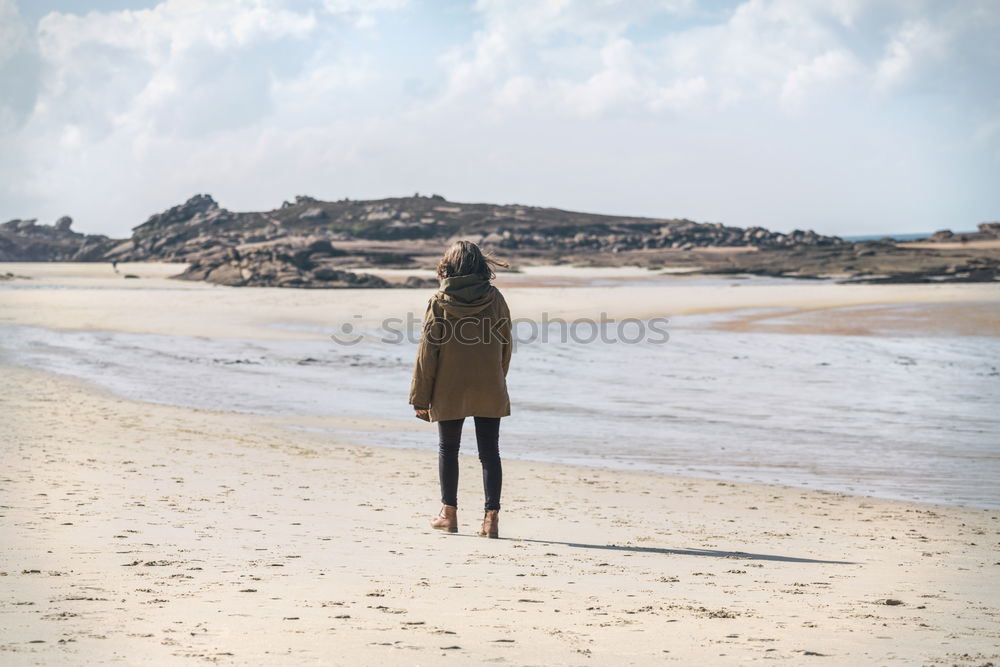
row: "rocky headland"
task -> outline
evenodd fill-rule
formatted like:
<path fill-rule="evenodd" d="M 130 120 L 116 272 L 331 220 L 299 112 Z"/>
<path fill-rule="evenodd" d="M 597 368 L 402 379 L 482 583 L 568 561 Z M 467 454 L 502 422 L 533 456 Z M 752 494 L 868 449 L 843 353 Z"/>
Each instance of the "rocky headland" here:
<path fill-rule="evenodd" d="M 42 261 L 105 261 L 105 255 L 115 244 L 114 240 L 102 235 L 87 235 L 73 231 L 71 227 L 73 220 L 68 216 L 63 216 L 51 225 L 37 224 L 37 219 L 15 219 L 0 224 L 0 261 L 10 262 L 15 261 L 25 262 Z"/>
<path fill-rule="evenodd" d="M 363 287 L 427 287 L 436 281 L 412 277 L 396 283 L 363 271 L 379 268 L 430 269 L 443 248 L 455 238 L 468 238 L 518 264 L 567 263 L 595 266 L 640 265 L 648 268 L 697 273 L 748 274 L 808 278 L 831 277 L 847 281 L 888 282 L 994 281 L 1000 274 L 1000 223 L 985 223 L 973 234 L 955 234 L 946 230 L 918 243 L 898 243 L 890 240 L 855 242 L 802 229 L 785 234 L 760 227 L 743 228 L 688 220 L 601 215 L 532 206 L 450 202 L 438 195 L 365 200 L 323 201 L 302 195 L 267 212 L 234 212 L 220 206 L 210 195 L 200 194 L 135 226 L 130 238 L 119 240 L 73 232 L 68 216 L 51 225 L 40 225 L 34 220 L 13 220 L 0 225 L 0 261 L 159 261 L 188 263 L 188 268 L 177 278 L 237 286 L 268 286 L 310 288 Z"/>

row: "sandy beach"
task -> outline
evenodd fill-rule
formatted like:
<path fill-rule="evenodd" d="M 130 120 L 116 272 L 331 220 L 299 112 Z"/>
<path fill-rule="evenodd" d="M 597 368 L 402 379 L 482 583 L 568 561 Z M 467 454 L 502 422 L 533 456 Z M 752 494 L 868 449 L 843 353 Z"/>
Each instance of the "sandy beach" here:
<path fill-rule="evenodd" d="M 758 661 L 831 664 L 984 665 L 998 655 L 997 540 L 1000 512 L 892 502 L 819 492 L 508 461 L 501 541 L 473 536 L 480 501 L 475 458 L 463 460 L 459 535 L 440 534 L 425 528 L 435 486 L 434 454 L 345 445 L 304 433 L 294 437 L 265 419 L 140 404 L 101 394 L 75 381 L 9 367 L 3 369 L 4 440 L 2 585 L 4 589 L 0 644 L 4 664 L 163 664 L 206 661 L 236 664 L 653 664 L 743 664 Z"/>
<path fill-rule="evenodd" d="M 470 433 L 464 447 L 457 536 L 431 531 L 426 521 L 438 509 L 436 454 L 430 428 L 405 415 L 389 420 L 357 414 L 260 415 L 131 400 L 83 380 L 7 363 L 0 365 L 3 462 L 0 507 L 4 537 L 0 560 L 0 662 L 7 664 L 511 664 L 516 665 L 675 664 L 986 665 L 1000 660 L 1000 510 L 872 498 L 818 490 L 507 459 L 500 541 L 477 538 L 482 492 Z M 6 265 L 5 271 L 32 277 L 0 292 L 0 323 L 58 330 L 288 340 L 322 339 L 329 329 L 359 313 L 366 322 L 422 306 L 426 295 L 408 290 L 306 291 L 217 287 L 169 281 L 164 266 L 134 267 L 139 279 L 124 280 L 105 266 Z M 516 316 L 597 316 L 727 315 L 705 326 L 825 331 L 817 322 L 855 323 L 854 334 L 887 328 L 899 335 L 995 336 L 998 286 L 669 285 L 655 287 L 505 287 Z M 370 446 L 417 433 L 428 440 L 423 450 Z"/>
<path fill-rule="evenodd" d="M 1000 77 L 1000 1 L 592 0 L 309 0 L 0 0 L 0 667 L 657 666 L 1000 667 Z"/>
<path fill-rule="evenodd" d="M 203 283 L 169 280 L 185 265 L 163 264 L 120 264 L 116 275 L 108 264 L 0 263 L 0 274 L 7 272 L 28 278 L 10 281 L 16 288 L 3 292 L 0 322 L 77 330 L 103 329 L 127 332 L 217 337 L 326 338 L 329 331 L 348 321 L 358 326 L 371 326 L 386 318 L 412 313 L 422 316 L 429 290 L 302 290 L 273 288 L 237 289 Z M 619 319 L 733 312 L 733 326 L 745 326 L 748 311 L 771 310 L 767 315 L 802 315 L 838 309 L 908 305 L 939 307 L 953 303 L 965 306 L 949 317 L 927 325 L 934 331 L 964 326 L 966 319 L 975 319 L 977 335 L 1000 335 L 1000 283 L 958 284 L 841 285 L 825 282 L 787 280 L 778 286 L 730 278 L 702 281 L 654 273 L 640 268 L 615 269 L 555 267 L 528 271 L 525 275 L 501 274 L 496 282 L 510 297 L 513 318 L 537 320 L 544 314 L 567 319 L 600 317 L 602 312 Z M 864 312 L 839 310 L 834 315 L 842 322 L 866 317 Z M 275 322 L 300 324 L 300 330 L 274 328 Z M 909 320 L 894 328 L 901 330 L 916 328 Z M 610 285 L 590 286 L 600 280 L 615 281 Z M 633 289 L 626 279 L 640 283 L 643 289 Z M 133 280 L 122 279 L 127 274 L 139 277 Z"/>

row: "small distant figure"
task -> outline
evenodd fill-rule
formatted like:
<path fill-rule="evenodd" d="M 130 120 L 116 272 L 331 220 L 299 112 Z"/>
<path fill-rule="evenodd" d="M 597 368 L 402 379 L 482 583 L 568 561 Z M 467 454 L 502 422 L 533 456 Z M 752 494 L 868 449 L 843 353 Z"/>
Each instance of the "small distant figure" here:
<path fill-rule="evenodd" d="M 116 274 L 119 273 L 117 267 L 117 261 L 115 260 L 114 259 L 111 263 L 113 269 Z"/>
<path fill-rule="evenodd" d="M 439 471 L 442 507 L 439 513 L 431 522 L 432 527 L 454 533 L 458 530 L 457 513 L 458 457 L 462 428 L 466 417 L 474 417 L 478 451 L 483 470 L 485 510 L 480 536 L 497 538 L 502 474 L 498 443 L 500 418 L 511 414 L 506 379 L 512 352 L 512 326 L 509 309 L 501 293 L 489 282 L 495 277 L 494 266 L 508 267 L 507 263 L 484 254 L 476 244 L 459 240 L 446 251 L 436 270 L 441 286 L 428 303 L 416 359 L 409 398 L 417 417 L 438 424 L 439 440 Z"/>

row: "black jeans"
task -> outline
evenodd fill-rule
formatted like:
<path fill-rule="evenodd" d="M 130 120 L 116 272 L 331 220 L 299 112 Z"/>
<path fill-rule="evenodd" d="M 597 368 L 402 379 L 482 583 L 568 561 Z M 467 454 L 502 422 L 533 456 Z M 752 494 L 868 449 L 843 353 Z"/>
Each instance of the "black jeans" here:
<path fill-rule="evenodd" d="M 482 465 L 486 510 L 499 510 L 502 481 L 502 469 L 498 446 L 500 418 L 482 417 L 474 417 L 479 457 Z M 439 471 L 442 499 L 442 504 L 457 507 L 457 492 L 459 472 L 458 455 L 464 418 L 438 422 L 439 438 Z"/>

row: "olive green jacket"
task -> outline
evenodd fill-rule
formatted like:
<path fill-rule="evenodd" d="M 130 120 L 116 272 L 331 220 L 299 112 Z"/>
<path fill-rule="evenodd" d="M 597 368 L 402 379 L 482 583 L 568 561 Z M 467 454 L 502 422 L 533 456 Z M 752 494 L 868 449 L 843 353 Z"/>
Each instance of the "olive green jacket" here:
<path fill-rule="evenodd" d="M 428 421 L 440 421 L 472 416 L 501 417 L 511 414 L 506 382 L 512 349 L 512 326 L 508 307 L 500 291 L 480 276 L 469 274 L 443 279 L 439 290 L 427 303 L 408 402 L 417 409 L 428 409 Z"/>

